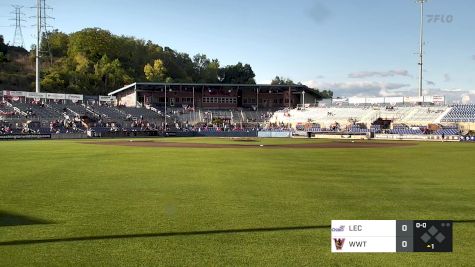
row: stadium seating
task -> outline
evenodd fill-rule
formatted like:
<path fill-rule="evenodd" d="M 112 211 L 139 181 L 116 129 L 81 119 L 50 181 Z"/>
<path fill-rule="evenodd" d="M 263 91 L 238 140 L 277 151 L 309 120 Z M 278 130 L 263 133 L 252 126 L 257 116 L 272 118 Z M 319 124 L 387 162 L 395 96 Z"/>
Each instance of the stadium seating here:
<path fill-rule="evenodd" d="M 456 108 L 452 108 L 445 106 L 396 106 L 392 107 L 370 106 L 366 106 L 360 107 L 356 106 L 334 107 L 325 107 L 285 110 L 275 112 L 268 122 L 273 123 L 282 123 L 294 125 L 305 124 L 310 122 L 315 123 L 320 123 L 323 127 L 327 128 L 337 124 L 343 128 L 358 123 L 366 125 L 369 127 L 378 119 L 389 120 L 397 124 L 402 124 L 414 126 L 426 126 L 430 124 L 438 124 L 442 122 L 459 121 L 467 121 L 471 117 L 475 122 L 475 105 L 470 106 L 463 106 Z M 378 132 L 382 129 L 370 127 L 370 131 L 374 132 Z M 414 130 L 412 131 L 404 131 L 412 134 L 416 134 L 420 131 Z M 359 129 L 348 128 L 354 131 L 365 132 Z M 446 118 L 456 118 L 449 120 Z M 394 132 L 399 132 L 400 128 Z"/>
<path fill-rule="evenodd" d="M 20 111 L 21 114 L 28 117 L 29 118 L 33 118 L 44 121 L 58 120 L 63 118 L 64 117 L 62 113 L 57 110 L 56 110 L 45 104 L 34 104 L 18 102 L 14 102 L 13 104 L 12 102 L 13 107 Z"/>
<path fill-rule="evenodd" d="M 419 129 L 406 129 L 398 128 L 396 129 L 392 129 L 388 132 L 391 134 L 411 135 L 419 135 L 424 133 Z"/>
<path fill-rule="evenodd" d="M 442 122 L 475 122 L 475 105 L 456 105 L 451 108 L 451 109 L 442 120 Z"/>
<path fill-rule="evenodd" d="M 451 124 L 461 122 L 475 122 L 475 105 L 435 106 L 350 106 L 316 107 L 289 109 L 274 112 L 270 110 L 233 110 L 225 109 L 192 111 L 189 109 L 176 107 L 167 109 L 167 120 L 169 129 L 208 131 L 262 129 L 265 122 L 266 129 L 276 131 L 280 130 L 285 131 L 292 129 L 317 133 L 324 132 L 342 132 L 359 134 L 372 133 L 404 134 L 411 135 L 427 134 L 444 135 L 456 135 L 461 134 L 457 126 L 447 126 Z M 83 116 L 89 117 L 84 122 L 98 132 L 122 130 L 156 130 L 163 126 L 164 119 L 163 112 L 153 108 L 137 108 L 92 104 L 78 104 L 67 101 L 57 102 L 50 101 L 46 103 L 4 102 L 0 103 L 0 120 L 8 120 L 10 130 L 24 130 L 20 125 L 29 122 L 42 122 L 39 126 L 25 129 L 40 132 L 82 132 L 86 130 L 79 119 Z M 383 130 L 380 125 L 374 125 L 378 121 L 390 121 L 392 126 L 390 130 Z M 215 118 L 222 119 L 223 125 L 212 125 Z M 427 126 L 434 124 L 440 125 L 434 130 L 428 130 L 435 128 Z"/>
<path fill-rule="evenodd" d="M 460 131 L 457 126 L 446 126 L 434 132 L 433 134 L 440 135 L 459 135 L 460 133 Z"/>

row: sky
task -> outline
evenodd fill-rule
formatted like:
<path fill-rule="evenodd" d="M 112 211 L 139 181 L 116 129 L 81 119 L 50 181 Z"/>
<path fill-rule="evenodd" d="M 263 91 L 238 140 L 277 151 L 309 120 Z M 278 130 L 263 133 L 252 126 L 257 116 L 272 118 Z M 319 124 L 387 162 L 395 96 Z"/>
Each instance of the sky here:
<path fill-rule="evenodd" d="M 248 63 L 254 68 L 257 83 L 269 83 L 277 74 L 316 88 L 333 90 L 336 97 L 416 95 L 418 86 L 418 61 L 420 8 L 415 0 L 286 0 L 138 0 L 134 1 L 118 0 L 86 0 L 80 1 L 46 0 L 48 5 L 53 8 L 49 15 L 56 19 L 48 21 L 54 27 L 69 34 L 87 27 L 98 27 L 109 30 L 114 34 L 132 36 L 151 41 L 191 55 L 204 52 L 209 58 L 218 58 L 223 66 L 239 62 Z M 475 9 L 475 0 L 429 0 L 425 6 L 425 38 L 424 95 L 445 95 L 450 101 L 459 102 L 463 100 L 475 102 Z M 0 32 L 7 42 L 13 39 L 14 27 L 5 27 L 11 24 L 12 4 L 24 5 L 25 20 L 23 31 L 26 47 L 30 47 L 34 40 L 34 7 L 36 0 L 0 0 Z"/>

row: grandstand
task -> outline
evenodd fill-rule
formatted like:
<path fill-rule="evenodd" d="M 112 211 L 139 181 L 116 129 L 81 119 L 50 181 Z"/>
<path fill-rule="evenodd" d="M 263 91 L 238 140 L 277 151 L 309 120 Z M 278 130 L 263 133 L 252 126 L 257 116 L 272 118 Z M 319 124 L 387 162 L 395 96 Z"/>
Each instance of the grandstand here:
<path fill-rule="evenodd" d="M 299 104 L 295 108 L 257 107 L 212 108 L 183 106 L 169 106 L 165 111 L 164 107 L 143 104 L 138 102 L 136 106 L 119 105 L 115 96 L 92 96 L 52 94 L 51 98 L 46 92 L 42 95 L 26 92 L 3 92 L 3 99 L 0 105 L 0 121 L 3 127 L 3 132 L 38 133 L 85 133 L 89 131 L 101 133 L 124 131 L 163 131 L 170 130 L 186 132 L 192 131 L 205 132 L 274 130 L 275 131 L 304 132 L 315 134 L 340 133 L 359 135 L 377 134 L 396 135 L 436 135 L 453 136 L 469 132 L 475 128 L 475 105 L 459 105 L 449 106 L 439 102 L 424 102 L 419 104 L 399 102 L 393 98 L 378 100 L 379 102 L 366 98 L 364 103 L 360 100 L 350 99 L 346 104 L 339 99 L 328 105 Z M 165 115 L 167 119 L 167 126 L 165 126 Z M 187 94 L 186 89 L 181 92 Z M 389 104 L 388 100 L 395 103 Z"/>
<path fill-rule="evenodd" d="M 86 133 L 88 130 L 96 132 L 106 132 L 124 130 L 136 131 L 137 130 L 157 130 L 163 122 L 163 115 L 155 110 L 143 108 L 131 108 L 115 106 L 111 100 L 114 98 L 103 97 L 103 101 L 99 101 L 100 97 L 81 97 L 75 101 L 68 99 L 67 95 L 63 95 L 63 98 L 57 99 L 59 94 L 55 94 L 54 99 L 48 98 L 46 93 L 39 96 L 45 96 L 37 99 L 37 94 L 26 92 L 14 92 L 13 97 L 11 92 L 2 93 L 3 97 L 0 107 L 0 122 L 2 122 L 3 134 L 7 133 L 6 129 L 8 128 L 8 133 L 35 133 L 40 134 L 55 133 Z M 91 102 L 90 99 L 96 99 Z M 28 94 L 32 94 L 31 98 Z"/>
<path fill-rule="evenodd" d="M 417 136 L 421 135 L 446 136 L 472 135 L 475 128 L 475 105 L 456 105 L 450 106 L 440 103 L 402 103 L 390 104 L 386 103 L 372 104 L 351 104 L 347 103 L 343 105 L 337 102 L 337 104 L 314 106 L 307 105 L 292 109 L 285 109 L 275 112 L 268 122 L 269 127 L 284 125 L 293 131 L 311 134 L 343 133 L 350 134 L 384 134 L 387 139 L 390 135 L 401 136 Z"/>
<path fill-rule="evenodd" d="M 276 112 L 269 121 L 272 123 L 283 123 L 295 125 L 299 123 L 315 122 L 328 127 L 336 123 L 343 125 L 350 125 L 356 123 L 363 123 L 369 127 L 375 120 L 380 119 L 393 121 L 395 123 L 399 123 L 411 125 L 427 125 L 433 123 L 439 123 L 445 118 L 444 116 L 449 107 L 445 106 L 430 107 L 412 106 L 386 107 L 355 107 L 311 107 L 303 109 L 284 110 Z"/>

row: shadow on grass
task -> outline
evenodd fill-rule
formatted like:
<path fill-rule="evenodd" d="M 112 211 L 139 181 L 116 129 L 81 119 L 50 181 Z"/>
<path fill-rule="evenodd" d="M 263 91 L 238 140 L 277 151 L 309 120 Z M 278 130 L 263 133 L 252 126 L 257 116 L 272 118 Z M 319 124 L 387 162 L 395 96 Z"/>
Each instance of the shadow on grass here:
<path fill-rule="evenodd" d="M 15 226 L 31 225 L 44 224 L 50 224 L 53 223 L 45 220 L 44 220 L 23 215 L 16 214 L 2 211 L 0 211 L 0 227 Z"/>
<path fill-rule="evenodd" d="M 47 243 L 68 242 L 85 241 L 106 240 L 140 238 L 166 237 L 181 236 L 198 236 L 203 235 L 226 234 L 251 233 L 266 232 L 294 231 L 307 230 L 330 229 L 331 225 L 316 225 L 314 226 L 306 226 L 284 227 L 262 228 L 235 229 L 219 230 L 198 231 L 182 232 L 149 233 L 137 234 L 110 235 L 94 236 L 59 238 L 48 239 L 30 240 L 19 240 L 0 242 L 0 246 L 12 246 L 21 245 L 40 244 Z M 457 220 L 453 223 L 460 224 L 475 223 L 475 220 Z"/>
<path fill-rule="evenodd" d="M 270 232 L 289 231 L 304 230 L 329 229 L 331 225 L 319 225 L 315 226 L 307 226 L 285 227 L 263 228 L 235 229 L 201 231 L 179 232 L 152 233 L 134 234 L 112 235 L 95 236 L 77 237 L 47 239 L 35 240 L 20 240 L 0 242 L 0 246 L 10 246 L 19 245 L 38 244 L 46 243 L 67 242 L 82 241 L 105 240 L 118 239 L 141 238 L 163 237 L 184 236 L 198 236 L 203 235 L 226 234 L 251 233 L 262 232 Z"/>

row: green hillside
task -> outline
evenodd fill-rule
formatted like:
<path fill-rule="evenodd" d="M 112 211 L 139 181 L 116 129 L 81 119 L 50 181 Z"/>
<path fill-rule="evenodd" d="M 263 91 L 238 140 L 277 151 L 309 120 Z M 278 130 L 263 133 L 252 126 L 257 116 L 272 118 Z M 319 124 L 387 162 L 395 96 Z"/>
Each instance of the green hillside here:
<path fill-rule="evenodd" d="M 106 30 L 95 28 L 87 28 L 74 33 L 68 34 L 56 30 L 43 36 L 41 51 L 42 60 L 41 85 L 43 91 L 87 94 L 94 95 L 104 94 L 136 81 L 169 82 L 224 83 L 254 84 L 256 75 L 250 65 L 239 62 L 233 65 L 223 66 L 218 59 L 212 59 L 203 54 L 199 54 L 192 56 L 186 53 L 179 52 L 169 47 L 163 47 L 157 44 L 130 36 L 117 36 Z M 28 91 L 34 89 L 34 70 L 35 52 L 34 48 L 29 52 L 21 48 L 7 46 L 0 34 L 0 90 L 23 90 Z M 291 84 L 295 82 L 277 76 L 273 83 L 284 84 Z M 331 97 L 331 91 L 318 92 L 322 98 Z"/>

